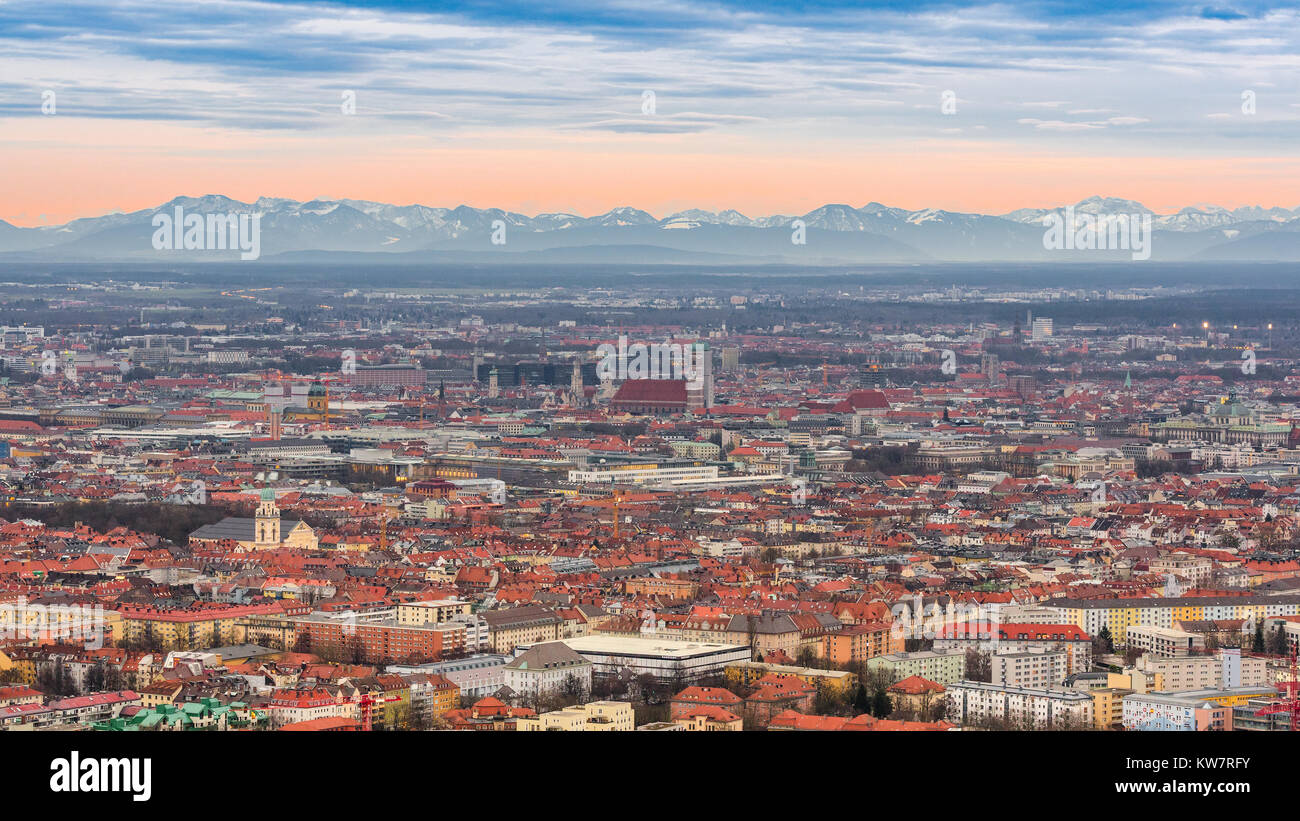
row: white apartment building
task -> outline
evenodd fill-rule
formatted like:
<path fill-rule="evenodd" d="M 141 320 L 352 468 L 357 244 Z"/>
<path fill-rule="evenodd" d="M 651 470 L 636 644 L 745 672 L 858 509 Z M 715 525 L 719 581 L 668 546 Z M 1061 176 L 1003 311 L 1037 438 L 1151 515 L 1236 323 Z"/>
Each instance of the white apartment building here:
<path fill-rule="evenodd" d="M 1215 655 L 1168 657 L 1158 657 L 1147 654 L 1138 661 L 1137 669 L 1149 674 L 1160 676 L 1162 691 L 1169 692 L 1250 686 L 1265 686 L 1270 682 L 1266 659 L 1241 656 L 1239 650 L 1225 650 Z"/>
<path fill-rule="evenodd" d="M 1053 318 L 1037 317 L 1033 319 L 1031 330 L 1031 342 L 1043 342 L 1049 339 L 1053 336 L 1054 327 Z"/>
<path fill-rule="evenodd" d="M 997 720 L 1036 729 L 1086 728 L 1093 725 L 1093 699 L 1090 694 L 1072 689 L 1037 689 L 1001 686 L 986 682 L 962 681 L 948 687 L 949 719 L 955 719 L 963 725 L 974 724 L 984 720 Z"/>
<path fill-rule="evenodd" d="M 624 484 L 655 484 L 677 480 L 715 480 L 719 478 L 719 466 L 691 466 L 660 468 L 650 466 L 628 465 L 617 468 L 592 470 L 572 470 L 568 472 L 568 481 L 577 483 Z"/>
<path fill-rule="evenodd" d="M 1122 706 L 1122 725 L 1127 730 L 1166 731 L 1229 730 L 1234 709 L 1209 700 L 1216 695 L 1236 695 L 1233 691 L 1215 691 L 1210 692 L 1202 691 L 1191 691 L 1184 693 L 1135 693 L 1124 696 Z"/>
<path fill-rule="evenodd" d="M 1037 652 L 1063 649 L 1067 655 L 1067 675 L 1091 670 L 1092 644 L 1090 636 L 1074 624 L 1062 623 L 1059 616 L 1053 624 L 1037 624 L 997 622 L 972 630 L 966 625 L 946 626 L 933 641 L 933 650 L 962 650 L 974 649 L 995 654 Z"/>
<path fill-rule="evenodd" d="M 1062 650 L 1050 651 L 1007 653 L 1000 653 L 990 657 L 992 683 L 1003 686 L 1031 689 L 1045 689 L 1061 685 L 1067 676 L 1067 653 Z"/>
<path fill-rule="evenodd" d="M 417 665 L 389 665 L 388 672 L 404 675 L 419 673 L 440 675 L 459 686 L 462 698 L 474 700 L 493 695 L 505 685 L 505 665 L 511 660 L 510 656 L 502 654 L 484 654 Z"/>
<path fill-rule="evenodd" d="M 451 616 L 449 623 L 463 626 L 465 630 L 465 647 L 468 652 L 482 652 L 488 650 L 491 644 L 489 624 L 482 616 L 468 613 Z"/>
<path fill-rule="evenodd" d="M 992 617 L 1003 623 L 1038 624 L 1053 624 L 1060 623 L 1061 616 L 1055 609 L 1036 605 L 1003 604 L 994 603 L 983 605 L 984 610 Z"/>
<path fill-rule="evenodd" d="M 1193 652 L 1205 650 L 1205 639 L 1203 635 L 1170 628 L 1142 625 L 1129 626 L 1127 633 L 1127 647 L 1144 650 L 1146 653 L 1161 657 L 1187 656 Z"/>

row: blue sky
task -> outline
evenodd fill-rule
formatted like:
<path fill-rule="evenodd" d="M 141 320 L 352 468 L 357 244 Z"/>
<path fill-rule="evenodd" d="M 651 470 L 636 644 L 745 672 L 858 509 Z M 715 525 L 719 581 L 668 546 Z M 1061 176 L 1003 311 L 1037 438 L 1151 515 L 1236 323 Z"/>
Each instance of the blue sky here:
<path fill-rule="evenodd" d="M 1264 3 L 1088 3 L 966 4 L 915 2 L 684 2 L 660 0 L 629 2 L 308 3 L 241 0 L 175 3 L 0 1 L 0 112 L 15 149 L 33 153 L 48 136 L 40 127 L 39 89 L 57 90 L 61 120 L 97 123 L 59 138 L 61 146 L 91 140 L 87 128 L 193 129 L 195 146 L 210 146 L 217 135 L 234 149 L 274 138 L 302 140 L 299 151 L 325 154 L 424 140 L 435 150 L 473 147 L 518 153 L 580 143 L 605 152 L 729 152 L 774 162 L 793 153 L 845 158 L 915 146 L 931 151 L 1049 154 L 1062 157 L 1187 157 L 1201 163 L 1217 158 L 1292 157 L 1300 134 L 1300 16 L 1295 5 Z M 336 117 L 344 90 L 356 92 L 357 117 Z M 645 90 L 656 93 L 653 116 L 641 108 Z M 953 113 L 941 111 L 942 95 L 952 91 Z M 1244 112 L 1242 94 L 1254 94 L 1254 113 Z"/>

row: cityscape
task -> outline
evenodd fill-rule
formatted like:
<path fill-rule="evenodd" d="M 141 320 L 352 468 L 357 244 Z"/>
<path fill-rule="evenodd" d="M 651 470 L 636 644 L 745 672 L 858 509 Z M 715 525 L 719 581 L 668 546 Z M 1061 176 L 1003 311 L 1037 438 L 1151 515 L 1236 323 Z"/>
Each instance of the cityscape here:
<path fill-rule="evenodd" d="M 55 812 L 122 801 L 189 811 L 228 782 L 251 807 L 308 806 L 325 788 L 361 795 L 366 813 L 421 808 L 445 776 L 490 767 L 512 792 L 452 783 L 435 795 L 496 804 L 540 787 L 580 785 L 580 807 L 625 806 L 647 779 L 661 803 L 682 750 L 730 762 L 718 782 L 765 800 L 759 760 L 800 765 L 791 788 L 815 786 L 806 774 L 888 769 L 900 787 L 929 787 L 933 761 L 1018 762 L 1059 752 L 1076 773 L 1016 781 L 1017 798 L 1060 803 L 1066 778 L 1091 809 L 1286 792 L 1300 715 L 1300 65 L 1300 7 L 1283 2 L 1101 4 L 667 2 L 423 3 L 416 0 L 207 0 L 199 4 L 10 0 L 0 13 L 0 737 L 7 774 Z M 383 782 L 329 784 L 321 772 L 375 773 Z M 974 800 L 1006 810 L 1011 800 L 976 783 Z"/>
<path fill-rule="evenodd" d="M 1293 309 L 1192 285 L 1012 292 L 967 273 L 967 286 L 860 285 L 861 275 L 826 273 L 823 288 L 796 274 L 749 278 L 700 272 L 693 286 L 609 285 L 580 299 L 560 280 L 544 290 L 436 288 L 219 284 L 229 266 L 186 280 L 9 283 L 4 306 L 0 481 L 4 483 L 3 725 L 6 730 L 432 730 L 1292 730 L 1300 601 L 1300 329 Z"/>

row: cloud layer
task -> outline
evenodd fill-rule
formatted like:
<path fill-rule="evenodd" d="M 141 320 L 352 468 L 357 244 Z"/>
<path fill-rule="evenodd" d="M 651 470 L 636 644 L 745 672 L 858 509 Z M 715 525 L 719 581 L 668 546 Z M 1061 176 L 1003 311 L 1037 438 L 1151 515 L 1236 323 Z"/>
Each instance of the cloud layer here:
<path fill-rule="evenodd" d="M 232 163 L 259 149 L 319 157 L 321 175 L 363 151 L 409 161 L 420 152 L 491 150 L 545 164 L 551 152 L 579 147 L 600 154 L 753 156 L 768 164 L 793 155 L 841 156 L 848 163 L 901 150 L 1101 156 L 1293 157 L 1300 131 L 1300 14 L 1296 7 L 1258 3 L 1213 6 L 1158 2 L 1137 10 L 1118 3 L 1086 4 L 821 3 L 640 1 L 458 4 L 455 11 L 432 13 L 403 2 L 303 3 L 226 0 L 187 4 L 16 1 L 0 4 L 0 111 L 10 148 L 28 163 L 53 164 L 63 151 L 106 151 L 101 135 L 126 155 L 134 148 L 176 156 L 181 164 L 205 157 Z M 44 208 L 30 190 L 0 190 L 0 217 Z M 54 91 L 57 114 L 42 113 L 42 91 Z M 1268 196 L 1269 190 L 1249 189 L 1242 201 Z"/>

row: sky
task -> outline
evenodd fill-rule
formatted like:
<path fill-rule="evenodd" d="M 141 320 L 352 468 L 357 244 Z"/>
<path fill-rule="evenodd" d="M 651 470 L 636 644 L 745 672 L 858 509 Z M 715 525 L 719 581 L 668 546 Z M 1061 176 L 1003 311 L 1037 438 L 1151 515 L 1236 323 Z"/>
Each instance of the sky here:
<path fill-rule="evenodd" d="M 429 3 L 347 2 L 0 0 L 0 220 L 27 226 L 153 207 L 176 196 L 337 198 L 594 215 L 628 204 L 661 216 L 686 208 L 735 209 L 750 216 L 804 213 L 828 202 L 993 213 L 1066 204 L 1094 195 L 1132 198 L 1161 213 L 1199 204 L 1300 207 L 1300 6 L 1269 3 L 988 3 L 647 0 Z"/>

